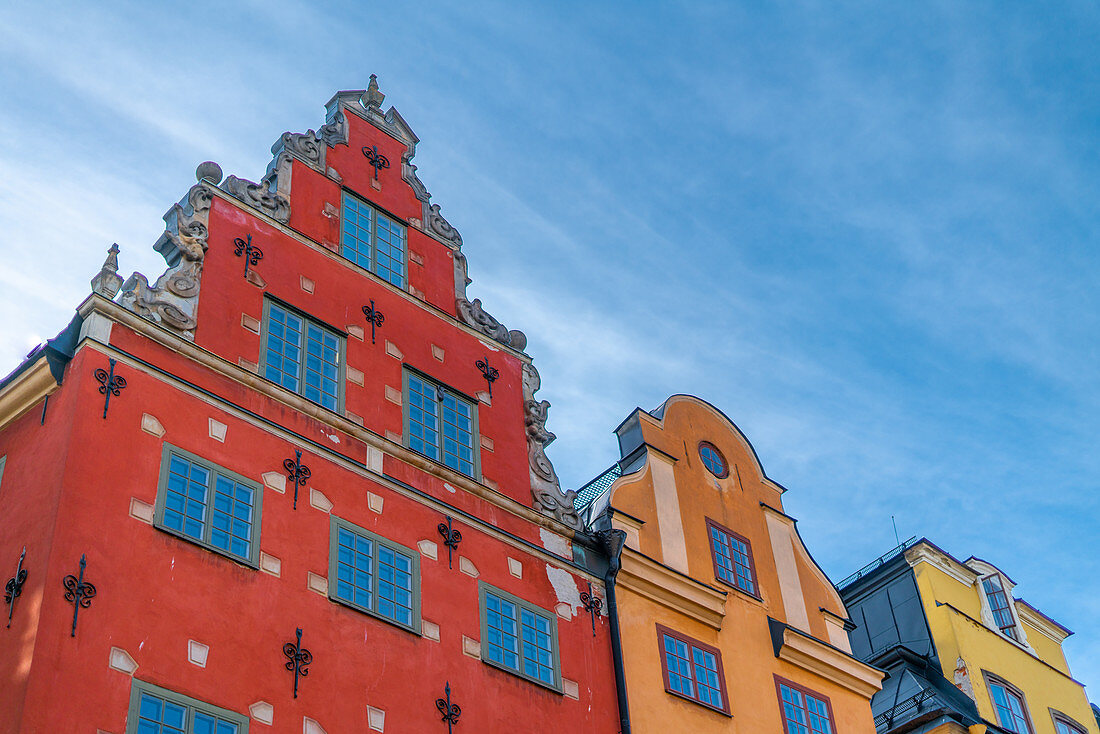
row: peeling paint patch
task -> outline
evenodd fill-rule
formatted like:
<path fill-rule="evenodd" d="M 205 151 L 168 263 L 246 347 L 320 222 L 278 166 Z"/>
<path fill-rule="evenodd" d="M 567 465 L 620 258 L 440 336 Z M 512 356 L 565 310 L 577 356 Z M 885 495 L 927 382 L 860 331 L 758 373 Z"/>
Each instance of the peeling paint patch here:
<path fill-rule="evenodd" d="M 557 555 L 567 559 L 572 559 L 573 555 L 571 542 L 566 538 L 545 528 L 540 527 L 539 532 L 541 542 L 544 548 Z"/>
<path fill-rule="evenodd" d="M 569 605 L 574 615 L 583 605 L 580 598 L 580 590 L 572 573 L 566 570 L 547 564 L 546 569 L 548 579 L 554 589 L 558 602 Z"/>

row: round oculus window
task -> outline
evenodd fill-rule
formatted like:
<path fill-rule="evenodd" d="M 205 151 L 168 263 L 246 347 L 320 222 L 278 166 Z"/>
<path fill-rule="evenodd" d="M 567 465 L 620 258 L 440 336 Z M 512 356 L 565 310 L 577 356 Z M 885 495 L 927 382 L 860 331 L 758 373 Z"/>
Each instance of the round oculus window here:
<path fill-rule="evenodd" d="M 711 443 L 704 441 L 699 444 L 699 451 L 700 457 L 704 465 L 710 473 L 719 478 L 723 478 L 727 477 L 729 472 L 727 463 L 721 452 Z"/>

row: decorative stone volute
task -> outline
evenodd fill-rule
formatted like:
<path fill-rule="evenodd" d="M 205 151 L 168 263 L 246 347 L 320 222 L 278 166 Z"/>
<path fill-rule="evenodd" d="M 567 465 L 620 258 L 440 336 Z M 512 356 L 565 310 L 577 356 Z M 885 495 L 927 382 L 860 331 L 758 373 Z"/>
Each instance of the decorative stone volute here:
<path fill-rule="evenodd" d="M 118 263 L 117 256 L 121 250 L 115 242 L 108 251 L 108 255 L 100 271 L 91 281 L 93 292 L 112 300 L 118 292 L 123 283 L 122 277 L 118 275 Z"/>
<path fill-rule="evenodd" d="M 545 428 L 550 402 L 536 400 L 534 394 L 541 387 L 541 379 L 535 367 L 528 363 L 523 366 L 523 390 L 525 421 L 529 452 L 529 467 L 535 508 L 575 530 L 582 530 L 583 526 L 574 505 L 577 494 L 574 490 L 563 491 L 553 466 L 545 452 L 545 447 L 554 441 L 556 436 Z"/>

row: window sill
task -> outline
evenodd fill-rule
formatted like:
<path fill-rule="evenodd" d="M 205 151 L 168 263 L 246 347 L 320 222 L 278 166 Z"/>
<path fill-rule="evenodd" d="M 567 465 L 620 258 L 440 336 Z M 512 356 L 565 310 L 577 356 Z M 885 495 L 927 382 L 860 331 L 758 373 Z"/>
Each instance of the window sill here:
<path fill-rule="evenodd" d="M 167 535 L 222 557 L 228 560 L 253 570 L 259 570 L 258 559 L 255 561 L 234 555 L 215 546 L 199 540 L 163 525 L 160 521 L 156 521 L 153 526 L 157 530 Z"/>
<path fill-rule="evenodd" d="M 515 677 L 533 684 L 560 695 L 564 695 L 563 687 L 560 681 L 560 673 L 557 677 L 559 682 L 555 685 L 552 685 L 538 679 L 526 675 L 518 671 L 491 660 L 484 658 L 484 650 L 482 650 L 482 662 L 485 664 L 509 674 Z"/>
<path fill-rule="evenodd" d="M 739 595 L 747 597 L 761 603 L 764 601 L 762 597 L 754 593 L 749 592 L 738 586 L 730 583 L 724 580 L 719 577 L 715 577 L 715 580 L 718 585 L 723 588 L 727 588 L 737 592 Z"/>
<path fill-rule="evenodd" d="M 734 718 L 728 710 L 719 708 L 670 689 L 666 688 L 666 693 L 704 708 L 723 715 L 729 718 Z"/>
<path fill-rule="evenodd" d="M 416 620 L 414 625 L 411 626 L 403 624 L 385 616 L 373 610 L 365 608 L 348 601 L 341 599 L 329 594 L 327 598 L 336 604 L 385 623 L 391 626 L 419 637 L 423 637 L 421 629 L 420 619 Z"/>

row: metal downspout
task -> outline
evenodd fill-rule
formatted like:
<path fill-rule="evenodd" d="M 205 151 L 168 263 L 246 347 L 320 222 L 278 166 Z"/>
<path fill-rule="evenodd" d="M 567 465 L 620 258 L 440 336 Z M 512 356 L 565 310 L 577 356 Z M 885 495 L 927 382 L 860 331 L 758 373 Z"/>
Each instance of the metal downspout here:
<path fill-rule="evenodd" d="M 612 651 L 615 673 L 620 724 L 620 734 L 627 734 L 631 732 L 621 640 L 615 588 L 616 577 L 621 567 L 621 553 L 627 534 L 622 530 L 608 529 L 597 533 L 603 541 L 609 557 L 609 566 L 604 579 L 607 599 Z"/>

